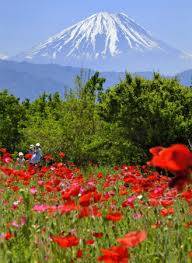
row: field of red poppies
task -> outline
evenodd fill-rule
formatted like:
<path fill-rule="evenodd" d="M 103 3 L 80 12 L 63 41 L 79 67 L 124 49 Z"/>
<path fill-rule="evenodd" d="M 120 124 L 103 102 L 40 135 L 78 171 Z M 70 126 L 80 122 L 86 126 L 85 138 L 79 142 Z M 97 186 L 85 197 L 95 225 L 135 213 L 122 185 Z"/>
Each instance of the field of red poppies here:
<path fill-rule="evenodd" d="M 46 163 L 42 166 L 19 165 L 5 149 L 1 149 L 0 172 L 0 200 L 1 204 L 0 233 L 0 262 L 20 263 L 31 262 L 36 263 L 49 262 L 53 263 L 66 262 L 116 262 L 151 263 L 155 262 L 182 263 L 192 262 L 192 190 L 191 179 L 192 153 L 183 145 L 174 145 L 168 148 L 157 147 L 151 149 L 152 159 L 145 166 L 134 166 L 124 165 L 111 168 L 92 165 L 82 169 L 67 161 L 55 162 L 51 165 Z M 157 173 L 155 166 L 159 168 Z M 60 157 L 65 155 L 60 153 Z"/>

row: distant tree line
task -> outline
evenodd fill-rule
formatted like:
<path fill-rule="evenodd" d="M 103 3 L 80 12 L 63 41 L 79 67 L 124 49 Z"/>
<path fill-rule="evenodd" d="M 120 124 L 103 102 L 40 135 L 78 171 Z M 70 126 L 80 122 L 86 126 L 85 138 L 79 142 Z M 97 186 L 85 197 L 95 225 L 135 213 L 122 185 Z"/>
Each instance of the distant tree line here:
<path fill-rule="evenodd" d="M 66 158 L 81 164 L 85 164 L 91 160 L 96 163 L 107 164 L 138 163 L 144 163 L 148 157 L 148 149 L 154 146 L 161 145 L 165 146 L 176 143 L 183 143 L 187 144 L 188 139 L 192 139 L 192 89 L 183 86 L 175 79 L 167 79 L 154 72 L 153 80 L 149 80 L 139 77 L 135 77 L 127 73 L 125 79 L 116 85 L 106 90 L 103 89 L 104 80 L 97 72 L 84 84 L 79 76 L 76 80 L 76 88 L 67 92 L 63 99 L 59 93 L 51 94 L 42 94 L 39 98 L 34 101 L 26 100 L 22 102 L 14 96 L 5 91 L 0 91 L 0 147 L 5 147 L 12 152 L 21 150 L 26 151 L 31 143 L 40 142 L 45 152 L 55 155 L 56 152 L 62 151 L 66 153 Z"/>

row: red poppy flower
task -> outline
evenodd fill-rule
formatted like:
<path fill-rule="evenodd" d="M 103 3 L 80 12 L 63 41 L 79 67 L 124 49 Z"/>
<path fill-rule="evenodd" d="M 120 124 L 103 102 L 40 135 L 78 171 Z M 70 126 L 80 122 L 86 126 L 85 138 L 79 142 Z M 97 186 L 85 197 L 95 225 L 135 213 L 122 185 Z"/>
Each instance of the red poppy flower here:
<path fill-rule="evenodd" d="M 78 216 L 78 218 L 91 217 L 101 217 L 102 215 L 99 209 L 97 208 L 99 207 L 82 207 L 80 210 L 80 212 Z"/>
<path fill-rule="evenodd" d="M 173 200 L 161 200 L 161 202 L 160 202 L 163 207 L 167 207 L 173 205 Z"/>
<path fill-rule="evenodd" d="M 158 147 L 154 147 L 149 150 L 150 153 L 155 156 L 158 155 L 159 155 L 160 152 L 164 149 L 165 149 L 165 148 L 161 146 L 156 146 Z"/>
<path fill-rule="evenodd" d="M 168 209 L 165 208 L 163 209 L 162 209 L 160 213 L 161 213 L 161 215 L 165 217 L 166 216 L 174 214 L 175 210 L 174 212 L 174 208 L 166 208 Z"/>
<path fill-rule="evenodd" d="M 116 222 L 121 220 L 123 217 L 123 215 L 119 212 L 113 212 L 115 213 L 110 213 L 106 215 L 106 219 L 112 221 Z"/>
<path fill-rule="evenodd" d="M 78 210 L 78 208 L 75 203 L 74 201 L 70 200 L 69 200 L 63 205 L 59 205 L 58 208 L 58 212 L 59 210 L 62 214 L 71 212 L 72 211 Z"/>
<path fill-rule="evenodd" d="M 184 198 L 189 204 L 192 200 L 192 189 L 187 191 L 186 191 L 181 194 L 182 198 Z"/>
<path fill-rule="evenodd" d="M 53 158 L 51 154 L 46 154 L 45 156 L 44 154 L 44 159 L 45 161 L 49 161 L 53 160 Z"/>
<path fill-rule="evenodd" d="M 93 236 L 96 238 L 102 238 L 103 237 L 103 233 L 99 232 L 95 232 L 94 234 L 93 232 Z"/>
<path fill-rule="evenodd" d="M 100 261 L 108 263 L 128 263 L 129 256 L 127 248 L 126 248 L 123 246 L 114 246 L 108 249 L 101 249 L 101 251 L 103 255 L 98 258 L 98 261 Z"/>
<path fill-rule="evenodd" d="M 64 152 L 60 152 L 59 155 L 62 159 L 63 158 L 65 157 L 65 153 Z"/>
<path fill-rule="evenodd" d="M 191 166 L 192 166 L 192 154 L 188 148 L 184 145 L 180 144 L 176 144 L 166 148 L 160 149 L 159 147 L 150 149 L 150 152 L 154 155 L 152 159 L 149 163 L 151 165 L 157 167 L 163 168 L 173 172 L 178 172 L 186 170 Z"/>
<path fill-rule="evenodd" d="M 94 240 L 87 240 L 85 243 L 88 245 L 90 245 L 94 244 Z"/>
<path fill-rule="evenodd" d="M 72 235 L 69 235 L 65 237 L 55 236 L 53 236 L 51 237 L 53 241 L 54 242 L 58 244 L 60 246 L 64 248 L 75 246 L 77 246 L 79 244 L 79 240 L 76 236 Z"/>
<path fill-rule="evenodd" d="M 83 255 L 83 251 L 79 249 L 77 252 L 77 258 L 81 258 Z"/>
<path fill-rule="evenodd" d="M 79 202 L 80 205 L 85 207 L 90 205 L 91 203 L 95 202 L 95 203 L 99 201 L 101 198 L 101 194 L 97 192 L 90 192 L 86 194 L 85 194 L 80 197 Z"/>
<path fill-rule="evenodd" d="M 134 208 L 134 202 L 136 198 L 136 196 L 132 196 L 128 198 L 122 203 L 122 207 L 127 207 L 130 206 L 128 207 Z"/>
<path fill-rule="evenodd" d="M 131 232 L 127 234 L 122 238 L 118 238 L 117 240 L 121 245 L 127 247 L 125 248 L 134 247 L 136 246 L 147 238 L 147 233 L 144 231 L 134 231 L 132 232 Z"/>
<path fill-rule="evenodd" d="M 13 235 L 9 232 L 5 233 L 5 236 L 4 236 L 6 240 L 8 240 L 12 238 L 13 237 L 15 236 Z"/>
<path fill-rule="evenodd" d="M 97 177 L 100 178 L 98 179 L 103 178 L 103 173 L 101 172 L 100 171 L 97 175 Z"/>
<path fill-rule="evenodd" d="M 25 155 L 25 159 L 29 160 L 30 159 L 32 158 L 32 154 L 28 154 L 30 153 L 26 154 Z"/>

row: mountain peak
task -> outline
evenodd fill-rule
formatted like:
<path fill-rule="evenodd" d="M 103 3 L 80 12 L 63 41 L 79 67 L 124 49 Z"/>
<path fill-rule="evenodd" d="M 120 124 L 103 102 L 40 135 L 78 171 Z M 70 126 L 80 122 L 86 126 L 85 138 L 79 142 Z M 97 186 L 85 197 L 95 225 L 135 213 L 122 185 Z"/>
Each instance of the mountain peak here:
<path fill-rule="evenodd" d="M 126 15 L 122 13 L 116 14 L 105 12 L 99 12 L 68 28 L 50 38 L 45 42 L 34 48 L 30 53 L 29 57 L 39 54 L 44 57 L 49 57 L 50 59 L 54 59 L 63 52 L 68 57 L 76 57 L 83 56 L 87 58 L 93 58 L 104 57 L 108 55 L 112 57 L 125 52 L 129 49 L 137 49 L 139 50 L 157 47 L 158 43 L 149 35 L 149 33 L 142 28 Z"/>
<path fill-rule="evenodd" d="M 167 45 L 153 37 L 151 34 L 124 13 L 118 13 L 116 14 L 103 11 L 91 16 L 65 29 L 59 33 L 51 37 L 46 41 L 41 43 L 28 52 L 26 52 L 16 57 L 18 60 L 28 60 L 39 63 L 56 63 L 65 65 L 91 67 L 99 69 L 105 65 L 104 70 L 125 70 L 128 66 L 132 70 L 154 70 L 155 68 L 159 69 L 158 64 L 159 59 L 162 60 L 162 56 L 171 55 L 173 58 L 182 56 L 183 53 Z M 151 63 L 152 67 L 151 69 L 147 64 L 147 67 L 141 68 L 142 64 L 142 60 L 146 64 Z M 139 68 L 131 68 L 136 62 L 141 67 Z M 152 66 L 156 64 L 156 67 Z"/>
<path fill-rule="evenodd" d="M 107 17 L 105 18 L 114 17 L 122 17 L 120 16 L 125 17 L 130 19 L 128 15 L 122 12 L 118 13 L 114 13 L 105 11 L 101 11 L 101 12 L 96 13 L 89 17 L 88 18 L 95 16 L 100 17 L 98 16 L 103 17 Z"/>

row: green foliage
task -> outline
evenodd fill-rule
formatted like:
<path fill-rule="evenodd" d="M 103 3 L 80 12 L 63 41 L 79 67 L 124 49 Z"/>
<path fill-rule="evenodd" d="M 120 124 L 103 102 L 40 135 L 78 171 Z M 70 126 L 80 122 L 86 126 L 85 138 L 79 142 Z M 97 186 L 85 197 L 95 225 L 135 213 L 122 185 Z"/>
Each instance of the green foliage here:
<path fill-rule="evenodd" d="M 23 106 L 19 103 L 19 100 L 15 97 L 11 95 L 10 96 L 6 90 L 0 92 L 0 147 L 5 147 L 13 151 L 15 148 L 19 143 L 21 139 L 21 135 L 19 127 L 19 123 L 21 125 L 24 118 L 25 114 Z"/>
<path fill-rule="evenodd" d="M 192 101 L 192 90 L 182 86 L 174 79 L 167 79 L 163 78 L 158 74 L 154 74 L 154 80 L 146 80 L 139 77 L 132 78 L 130 75 L 127 75 L 125 80 L 109 90 L 103 97 L 102 103 L 100 105 L 100 115 L 106 122 L 116 123 L 121 132 L 124 141 L 128 140 L 134 145 L 140 149 L 148 149 L 153 146 L 160 145 L 167 145 L 178 142 L 187 143 L 187 138 L 190 138 L 191 134 L 190 135 L 192 116 L 192 112 L 190 108 Z"/>
<path fill-rule="evenodd" d="M 187 140 L 192 138 L 191 134 L 192 126 L 192 90 L 179 84 L 178 80 L 164 78 L 155 72 L 153 80 L 146 80 L 140 77 L 134 77 L 127 73 L 125 79 L 118 84 L 105 91 L 103 89 L 104 78 L 100 78 L 98 71 L 85 83 L 79 75 L 76 80 L 76 88 L 67 92 L 62 99 L 58 93 L 52 95 L 48 94 L 44 94 L 34 101 L 25 100 L 22 104 L 17 99 L 6 92 L 2 92 L 0 100 L 1 109 L 0 114 L 2 121 L 0 125 L 0 144 L 14 150 L 16 146 L 26 150 L 30 144 L 38 141 L 42 144 L 44 152 L 49 152 L 53 154 L 58 151 L 64 151 L 69 159 L 77 162 L 81 164 L 85 163 L 89 160 L 104 164 L 120 163 L 129 162 L 127 163 L 145 162 L 149 148 L 158 145 L 162 145 L 166 146 L 178 142 L 187 144 Z"/>

